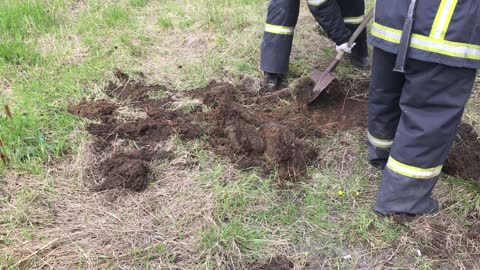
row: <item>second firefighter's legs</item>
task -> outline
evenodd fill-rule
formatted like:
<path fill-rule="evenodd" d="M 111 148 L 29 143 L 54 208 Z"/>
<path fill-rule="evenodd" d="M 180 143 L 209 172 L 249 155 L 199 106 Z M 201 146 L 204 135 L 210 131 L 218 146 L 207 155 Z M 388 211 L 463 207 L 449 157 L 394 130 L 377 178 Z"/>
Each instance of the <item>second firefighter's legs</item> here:
<path fill-rule="evenodd" d="M 432 190 L 438 180 L 443 164 L 454 141 L 466 102 L 474 85 L 476 70 L 465 68 L 459 68 L 433 63 L 409 59 L 399 103 L 401 111 L 400 117 L 389 159 L 384 171 L 375 207 L 375 211 L 385 215 L 398 213 L 413 214 L 424 214 L 438 210 L 438 204 L 432 197 Z"/>
<path fill-rule="evenodd" d="M 278 84 L 279 76 L 281 74 L 287 73 L 289 64 L 289 59 L 291 51 L 295 27 L 297 23 L 299 12 L 299 0 L 272 0 L 269 5 L 264 35 L 261 47 L 261 59 L 260 66 L 261 70 L 265 72 L 267 83 Z M 278 85 L 271 85 L 272 87 L 276 87 Z"/>
<path fill-rule="evenodd" d="M 340 7 L 343 18 L 346 25 L 353 33 L 363 20 L 365 16 L 365 0 L 337 0 Z M 358 67 L 363 68 L 368 67 L 368 53 L 367 36 L 367 32 L 365 29 L 356 40 L 356 46 L 352 50 L 350 57 L 352 64 Z"/>

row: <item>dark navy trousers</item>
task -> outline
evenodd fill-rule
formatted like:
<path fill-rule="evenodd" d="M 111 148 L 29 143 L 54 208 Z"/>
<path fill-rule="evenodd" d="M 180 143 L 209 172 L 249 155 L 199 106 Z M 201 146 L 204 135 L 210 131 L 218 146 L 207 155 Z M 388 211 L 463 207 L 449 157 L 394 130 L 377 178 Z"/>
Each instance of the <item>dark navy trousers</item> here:
<path fill-rule="evenodd" d="M 474 86 L 476 73 L 475 69 L 455 67 L 412 59 L 408 59 L 406 73 L 393 72 L 396 56 L 375 47 L 372 62 L 372 77 L 369 92 L 368 115 L 368 157 L 371 163 L 384 171 L 374 211 L 384 214 L 404 213 L 413 214 L 422 214 L 434 211 L 438 208 L 437 202 L 432 199 L 432 190 L 438 179 L 445 161 L 456 136 L 457 130 L 461 120 L 465 105 Z"/>
<path fill-rule="evenodd" d="M 300 0 L 271 0 L 269 5 L 264 35 L 261 47 L 261 60 L 260 67 L 262 71 L 279 74 L 287 73 L 288 69 L 294 33 L 299 14 L 300 4 Z M 308 7 L 315 18 L 329 37 L 338 45 L 347 42 L 353 32 L 363 19 L 365 10 L 364 0 L 307 0 Z M 352 51 L 352 55 L 363 57 L 368 56 L 367 35 L 365 30 L 359 37 L 356 42 L 357 44 Z"/>

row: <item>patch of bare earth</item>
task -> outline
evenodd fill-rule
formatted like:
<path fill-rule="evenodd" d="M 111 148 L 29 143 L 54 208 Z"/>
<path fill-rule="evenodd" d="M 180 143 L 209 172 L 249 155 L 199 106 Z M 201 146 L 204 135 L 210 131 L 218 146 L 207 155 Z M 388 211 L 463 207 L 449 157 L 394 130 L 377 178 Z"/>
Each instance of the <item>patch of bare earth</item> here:
<path fill-rule="evenodd" d="M 115 109 L 114 105 L 102 101 L 86 102 L 70 106 L 69 112 L 91 118 L 95 118 L 101 122 L 90 124 L 87 129 L 98 142 L 91 150 L 105 157 L 97 163 L 98 167 L 95 171 L 105 179 L 95 189 L 102 189 L 119 187 L 141 190 L 146 186 L 138 183 L 132 183 L 133 179 L 140 179 L 144 182 L 148 182 L 149 167 L 147 163 L 158 158 L 156 144 L 167 140 L 173 136 L 177 136 L 184 140 L 205 139 L 216 154 L 228 158 L 238 167 L 244 169 L 258 168 L 265 174 L 275 173 L 279 182 L 298 179 L 305 175 L 307 168 L 319 155 L 314 143 L 325 132 L 336 132 L 357 127 L 365 127 L 366 104 L 365 100 L 366 80 L 355 85 L 336 83 L 309 108 L 297 100 L 299 89 L 313 86 L 308 79 L 300 81 L 294 91 L 287 89 L 266 95 L 258 95 L 256 89 L 224 83 L 211 82 L 207 87 L 188 91 L 181 97 L 170 95 L 162 99 L 150 99 L 151 92 L 165 89 L 159 86 L 149 86 L 139 82 L 131 81 L 120 72 L 117 76 L 121 82 L 119 85 L 112 83 L 105 90 L 108 95 L 118 98 L 124 103 L 146 113 L 148 117 L 129 121 L 116 121 L 110 117 Z M 128 151 L 120 147 L 113 147 L 120 140 L 132 142 L 138 149 Z M 198 100 L 183 108 L 178 101 L 185 100 Z M 123 168 L 130 168 L 122 172 L 114 171 L 115 164 Z M 353 91 L 344 92 L 345 87 Z"/>

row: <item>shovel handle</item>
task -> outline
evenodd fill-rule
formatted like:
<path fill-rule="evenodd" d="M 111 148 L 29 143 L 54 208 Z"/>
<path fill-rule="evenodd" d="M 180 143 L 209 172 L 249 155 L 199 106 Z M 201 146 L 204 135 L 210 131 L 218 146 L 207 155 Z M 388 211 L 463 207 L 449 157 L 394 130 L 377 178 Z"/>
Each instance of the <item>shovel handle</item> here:
<path fill-rule="evenodd" d="M 356 29 L 353 33 L 348 42 L 349 47 L 351 46 L 363 31 L 366 27 L 367 25 L 373 17 L 374 11 L 374 9 L 372 9 L 365 17 L 361 23 Z M 344 51 L 340 51 L 337 55 L 336 58 L 340 61 L 343 57 L 345 53 Z"/>

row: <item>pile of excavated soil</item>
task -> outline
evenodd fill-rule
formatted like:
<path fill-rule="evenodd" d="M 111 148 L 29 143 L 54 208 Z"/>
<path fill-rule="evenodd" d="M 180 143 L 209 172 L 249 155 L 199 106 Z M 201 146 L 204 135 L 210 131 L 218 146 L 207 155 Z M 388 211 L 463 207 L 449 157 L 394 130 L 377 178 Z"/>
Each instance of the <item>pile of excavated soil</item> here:
<path fill-rule="evenodd" d="M 346 82 L 336 82 L 309 107 L 295 97 L 299 87 L 314 87 L 307 79 L 299 82 L 297 88 L 292 90 L 288 89 L 273 93 L 259 95 L 256 90 L 246 86 L 236 86 L 226 83 L 211 82 L 207 87 L 184 92 L 180 98 L 172 93 L 163 99 L 152 99 L 152 92 L 165 90 L 163 86 L 149 85 L 129 80 L 124 74 L 117 74 L 120 83 L 116 84 L 112 82 L 106 87 L 105 92 L 114 99 L 118 99 L 123 106 L 129 106 L 146 113 L 147 117 L 130 121 L 114 118 L 117 106 L 106 101 L 96 102 L 83 101 L 79 104 L 70 106 L 69 112 L 100 121 L 89 124 L 87 130 L 94 137 L 110 146 L 119 140 L 132 141 L 141 150 L 166 140 L 173 136 L 178 136 L 185 140 L 204 138 L 216 154 L 226 157 L 240 168 L 260 168 L 263 173 L 268 174 L 275 172 L 278 180 L 295 180 L 305 174 L 307 168 L 318 156 L 314 141 L 325 132 L 337 132 L 352 128 L 366 126 L 366 93 L 368 81 Z M 96 186 L 96 190 L 123 187 L 139 190 L 144 188 L 144 184 L 134 183 L 133 179 L 145 179 L 141 182 L 147 182 L 149 171 L 148 163 L 152 161 L 143 159 L 138 156 L 122 152 L 122 148 L 108 147 L 116 152 L 108 153 L 108 159 L 101 162 L 100 171 L 106 181 Z M 187 110 L 178 107 L 179 102 L 186 99 L 202 101 Z M 97 109 L 99 103 L 110 110 Z M 99 150 L 97 155 L 106 155 L 105 150 Z"/>
<path fill-rule="evenodd" d="M 83 177 L 88 187 L 94 191 L 102 191 L 116 188 L 129 189 L 136 191 L 143 191 L 147 186 L 152 177 L 151 162 L 155 160 L 166 160 L 172 158 L 173 154 L 167 150 L 159 149 L 158 146 L 146 146 L 139 148 L 132 147 L 124 142 L 111 144 L 101 139 L 96 138 L 85 147 L 86 153 L 81 163 L 83 170 Z"/>
<path fill-rule="evenodd" d="M 460 125 L 456 140 L 443 169 L 445 173 L 463 178 L 480 182 L 480 142 L 478 134 L 471 125 L 465 123 Z"/>
<path fill-rule="evenodd" d="M 338 132 L 357 127 L 366 128 L 368 80 L 353 81 L 349 80 L 335 81 L 308 107 L 305 103 L 314 84 L 309 77 L 298 81 L 293 88 L 260 95 L 250 86 L 211 82 L 207 87 L 195 89 L 179 94 L 168 92 L 165 87 L 157 85 L 146 85 L 142 82 L 130 80 L 127 75 L 117 71 L 117 83 L 111 82 L 105 89 L 106 94 L 119 101 L 117 105 L 106 100 L 92 101 L 83 101 L 68 108 L 69 112 L 97 121 L 88 125 L 87 131 L 98 140 L 103 141 L 112 152 L 101 149 L 92 154 L 109 157 L 97 164 L 99 173 L 106 180 L 93 189 L 98 190 L 120 187 L 142 190 L 148 182 L 150 171 L 149 162 L 166 157 L 162 154 L 149 153 L 149 158 L 144 158 L 144 149 L 151 149 L 159 143 L 167 140 L 172 136 L 178 136 L 184 140 L 205 139 L 216 154 L 226 157 L 240 168 L 258 168 L 265 174 L 276 172 L 277 180 L 295 180 L 305 174 L 307 167 L 319 157 L 314 141 L 327 132 Z M 480 181 L 480 140 L 471 126 L 462 123 L 456 142 L 444 167 L 446 173 Z M 148 117 L 132 120 L 119 119 L 116 110 L 121 106 L 128 106 L 144 112 Z M 122 148 L 112 146 L 118 139 L 134 142 L 140 152 L 136 153 L 125 152 Z M 152 98 L 157 90 L 168 93 L 165 98 L 159 99 Z M 180 104 L 186 100 L 195 100 L 186 111 Z M 139 184 L 135 179 L 141 179 Z"/>

